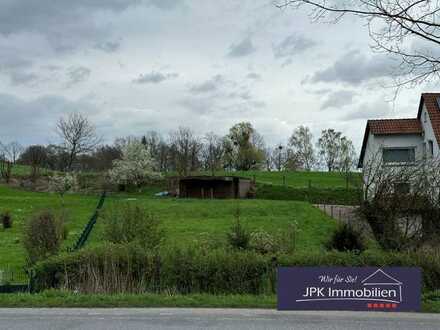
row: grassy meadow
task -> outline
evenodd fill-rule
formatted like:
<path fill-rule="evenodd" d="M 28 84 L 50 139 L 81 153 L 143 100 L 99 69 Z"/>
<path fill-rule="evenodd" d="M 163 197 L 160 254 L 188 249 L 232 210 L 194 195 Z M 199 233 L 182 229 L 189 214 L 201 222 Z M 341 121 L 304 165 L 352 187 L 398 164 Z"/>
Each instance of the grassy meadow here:
<path fill-rule="evenodd" d="M 198 246 L 200 242 L 208 241 L 212 244 L 225 242 L 227 233 L 235 220 L 234 214 L 239 206 L 241 223 L 250 231 L 261 229 L 274 234 L 284 230 L 293 222 L 297 223 L 298 230 L 296 246 L 298 250 L 316 250 L 323 249 L 323 245 L 336 226 L 335 222 L 307 202 L 257 199 L 247 200 L 207 200 L 164 198 L 154 197 L 154 193 L 161 190 L 160 188 L 145 189 L 142 193 L 111 194 L 106 200 L 104 207 L 104 212 L 123 203 L 134 203 L 140 205 L 160 219 L 165 233 L 164 246 L 177 246 L 182 247 L 190 245 Z M 0 185 L 0 211 L 10 210 L 13 218 L 13 228 L 5 230 L 0 229 L 0 269 L 21 270 L 27 261 L 22 243 L 22 230 L 26 219 L 39 210 L 52 209 L 60 211 L 61 207 L 60 197 L 55 193 L 32 192 Z M 65 198 L 67 220 L 68 237 L 64 244 L 63 249 L 71 247 L 79 235 L 95 209 L 99 196 L 95 195 L 67 194 Z M 91 235 L 87 244 L 99 244 L 102 240 L 102 223 L 99 219 Z"/>

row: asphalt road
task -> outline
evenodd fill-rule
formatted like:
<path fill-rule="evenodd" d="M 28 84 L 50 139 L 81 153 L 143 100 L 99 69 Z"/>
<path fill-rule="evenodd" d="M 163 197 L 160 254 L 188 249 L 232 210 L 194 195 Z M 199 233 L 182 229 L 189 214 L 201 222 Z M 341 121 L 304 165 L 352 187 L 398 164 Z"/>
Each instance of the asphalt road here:
<path fill-rule="evenodd" d="M 366 313 L 354 312 L 280 312 L 269 310 L 239 309 L 173 309 L 162 309 L 0 309 L 0 329 L 33 329 L 37 330 L 60 329 L 94 329 L 98 330 L 127 329 L 234 329 L 340 329 L 397 329 L 401 330 L 412 329 L 440 329 L 440 315 L 434 314 L 387 313 L 371 312 Z"/>

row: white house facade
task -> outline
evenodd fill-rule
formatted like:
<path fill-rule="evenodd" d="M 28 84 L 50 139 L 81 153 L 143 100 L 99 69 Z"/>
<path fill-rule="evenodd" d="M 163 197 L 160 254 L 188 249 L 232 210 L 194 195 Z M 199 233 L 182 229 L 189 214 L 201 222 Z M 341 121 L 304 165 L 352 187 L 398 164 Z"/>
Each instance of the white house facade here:
<path fill-rule="evenodd" d="M 402 165 L 414 163 L 419 160 L 426 158 L 440 158 L 440 93 L 423 93 L 420 100 L 418 113 L 416 118 L 400 119 L 384 119 L 368 120 L 365 131 L 358 168 L 363 168 L 375 161 L 380 161 L 385 165 Z"/>

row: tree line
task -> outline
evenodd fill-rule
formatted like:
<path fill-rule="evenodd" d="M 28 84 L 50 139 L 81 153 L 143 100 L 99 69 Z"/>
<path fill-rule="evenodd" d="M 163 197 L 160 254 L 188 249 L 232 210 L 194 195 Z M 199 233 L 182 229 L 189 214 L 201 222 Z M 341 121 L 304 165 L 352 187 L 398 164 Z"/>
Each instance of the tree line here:
<path fill-rule="evenodd" d="M 58 120 L 55 131 L 61 140 L 59 144 L 21 146 L 18 142 L 0 143 L 0 170 L 3 178 L 7 179 L 14 165 L 21 164 L 31 166 L 33 176 L 38 176 L 41 169 L 45 169 L 68 172 L 73 171 L 105 171 L 111 169 L 115 160 L 121 159 L 123 147 L 132 142 L 141 143 L 149 153 L 153 161 L 153 169 L 157 172 L 175 172 L 182 175 L 203 171 L 213 173 L 217 171 L 234 171 L 265 170 L 269 171 L 326 169 L 330 171 L 351 171 L 354 167 L 357 157 L 352 141 L 340 132 L 330 128 L 322 130 L 321 134 L 316 140 L 308 127 L 299 125 L 285 142 L 278 145 L 268 146 L 250 122 L 241 122 L 233 125 L 224 137 L 211 132 L 199 137 L 190 128 L 180 127 L 164 136 L 155 131 L 150 131 L 142 136 L 130 136 L 118 138 L 111 144 L 103 144 L 94 125 L 87 116 L 75 112 Z"/>

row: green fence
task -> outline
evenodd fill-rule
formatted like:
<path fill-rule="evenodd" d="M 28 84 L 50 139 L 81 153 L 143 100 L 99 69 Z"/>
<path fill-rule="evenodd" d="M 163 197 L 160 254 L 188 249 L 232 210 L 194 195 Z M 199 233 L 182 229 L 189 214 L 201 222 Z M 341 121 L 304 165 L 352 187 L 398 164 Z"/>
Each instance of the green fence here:
<path fill-rule="evenodd" d="M 95 211 L 91 218 L 83 230 L 80 236 L 73 247 L 69 250 L 74 251 L 75 251 L 83 247 L 85 243 L 86 243 L 93 228 L 99 216 L 99 213 L 103 206 L 106 197 L 106 193 L 105 190 L 102 194 Z"/>

